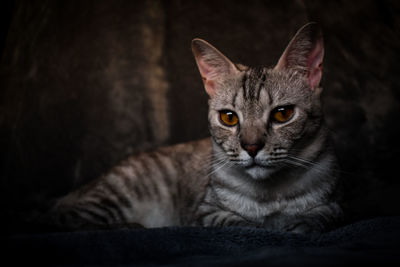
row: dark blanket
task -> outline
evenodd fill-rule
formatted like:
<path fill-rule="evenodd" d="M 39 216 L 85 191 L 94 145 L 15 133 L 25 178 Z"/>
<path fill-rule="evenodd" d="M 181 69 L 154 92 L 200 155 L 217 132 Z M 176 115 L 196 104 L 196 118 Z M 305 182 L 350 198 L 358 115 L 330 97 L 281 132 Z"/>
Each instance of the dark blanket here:
<path fill-rule="evenodd" d="M 6 240 L 7 245 L 6 257 L 11 257 L 15 265 L 21 262 L 44 265 L 117 265 L 154 266 L 158 265 L 199 266 L 339 266 L 350 264 L 379 265 L 400 264 L 400 217 L 387 217 L 362 221 L 319 235 L 303 235 L 273 232 L 262 229 L 248 228 L 175 228 L 142 229 L 76 232 L 72 233 L 58 233 L 13 235 Z"/>

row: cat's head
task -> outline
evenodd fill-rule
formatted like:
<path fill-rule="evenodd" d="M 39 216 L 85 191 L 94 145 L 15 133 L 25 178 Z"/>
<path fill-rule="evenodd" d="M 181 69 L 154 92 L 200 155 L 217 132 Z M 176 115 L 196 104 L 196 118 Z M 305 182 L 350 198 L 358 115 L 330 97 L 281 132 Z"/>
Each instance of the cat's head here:
<path fill-rule="evenodd" d="M 272 173 L 291 163 L 304 164 L 298 160 L 312 160 L 313 154 L 318 153 L 315 142 L 319 139 L 318 132 L 321 127 L 320 89 L 319 85 L 322 74 L 322 63 L 324 51 L 321 31 L 315 23 L 309 23 L 300 29 L 285 50 L 274 68 L 259 67 L 253 68 L 233 64 L 230 60 L 210 44 L 200 39 L 193 39 L 192 48 L 206 91 L 210 97 L 209 104 L 209 125 L 218 158 L 230 163 L 229 165 L 242 169 L 255 179 L 265 179 Z"/>

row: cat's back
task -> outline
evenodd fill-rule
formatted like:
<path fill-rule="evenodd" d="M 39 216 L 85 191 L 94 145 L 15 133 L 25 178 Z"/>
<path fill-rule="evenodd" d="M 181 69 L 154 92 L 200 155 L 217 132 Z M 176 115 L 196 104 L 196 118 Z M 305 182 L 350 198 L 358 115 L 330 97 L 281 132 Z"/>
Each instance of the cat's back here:
<path fill-rule="evenodd" d="M 112 169 L 110 173 L 120 174 L 129 176 L 130 171 L 136 170 L 136 173 L 130 175 L 132 177 L 142 177 L 144 182 L 151 177 L 154 182 L 164 182 L 166 186 L 177 183 L 196 187 L 208 182 L 206 176 L 209 171 L 212 154 L 212 147 L 210 138 L 206 138 L 200 140 L 183 143 L 162 147 L 152 151 L 146 152 L 131 156 Z"/>
<path fill-rule="evenodd" d="M 206 168 L 212 155 L 212 147 L 210 138 L 206 138 L 204 139 L 162 147 L 161 147 L 153 151 L 142 153 L 138 155 L 132 156 L 122 163 L 128 164 L 128 165 L 134 162 L 144 161 L 148 164 L 152 164 L 152 167 L 159 168 L 159 171 L 176 171 L 181 175 L 187 175 L 181 178 L 191 179 L 195 175 L 205 174 Z"/>
<path fill-rule="evenodd" d="M 168 146 L 131 156 L 124 160 L 100 178 L 60 199 L 54 209 L 58 213 L 63 214 L 65 223 L 67 228 L 81 228 L 82 226 L 91 227 L 91 225 L 114 225 L 138 223 L 146 227 L 153 227 L 187 225 L 192 223 L 195 211 L 199 203 L 203 198 L 208 181 L 208 176 L 212 151 L 210 138 Z"/>

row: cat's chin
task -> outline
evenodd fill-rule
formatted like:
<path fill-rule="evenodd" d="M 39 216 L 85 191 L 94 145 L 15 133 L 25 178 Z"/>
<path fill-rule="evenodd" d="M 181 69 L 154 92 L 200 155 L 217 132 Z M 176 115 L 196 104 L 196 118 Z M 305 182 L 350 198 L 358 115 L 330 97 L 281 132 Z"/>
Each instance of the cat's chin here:
<path fill-rule="evenodd" d="M 267 168 L 260 166 L 256 165 L 249 168 L 246 168 L 245 171 L 249 176 L 255 180 L 261 180 L 268 179 L 274 171 L 274 169 L 272 168 Z"/>

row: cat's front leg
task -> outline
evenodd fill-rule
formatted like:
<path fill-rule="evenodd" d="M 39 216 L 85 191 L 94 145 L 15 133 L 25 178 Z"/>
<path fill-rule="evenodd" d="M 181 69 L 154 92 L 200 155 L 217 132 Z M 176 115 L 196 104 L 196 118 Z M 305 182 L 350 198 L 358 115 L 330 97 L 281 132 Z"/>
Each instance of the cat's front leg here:
<path fill-rule="evenodd" d="M 323 232 L 325 228 L 323 224 L 319 223 L 321 222 L 312 217 L 308 217 L 302 216 L 301 217 L 291 218 L 289 223 L 283 226 L 282 230 L 288 232 L 303 234 L 318 233 L 319 233 Z"/>
<path fill-rule="evenodd" d="M 322 204 L 312 208 L 300 214 L 291 215 L 283 214 L 265 219 L 264 224 L 265 228 L 270 228 L 276 230 L 303 234 L 316 233 L 320 233 L 328 230 L 333 227 L 336 222 L 342 215 L 342 211 L 340 207 L 337 203 L 333 202 L 332 203 Z"/>
<path fill-rule="evenodd" d="M 250 221 L 236 213 L 226 210 L 220 208 L 216 206 L 210 205 L 202 205 L 199 210 L 197 217 L 197 224 L 202 226 L 211 227 L 221 227 L 234 226 L 239 227 L 237 226 L 248 227 L 255 227 L 256 225 L 254 222 Z"/>
<path fill-rule="evenodd" d="M 297 233 L 303 234 L 310 233 L 318 233 L 322 231 L 323 227 L 316 222 L 312 217 L 309 218 L 305 216 L 296 216 L 284 215 L 280 214 L 282 215 L 269 217 L 265 218 L 263 225 L 264 228 L 270 230 L 275 231 L 279 231 Z"/>

